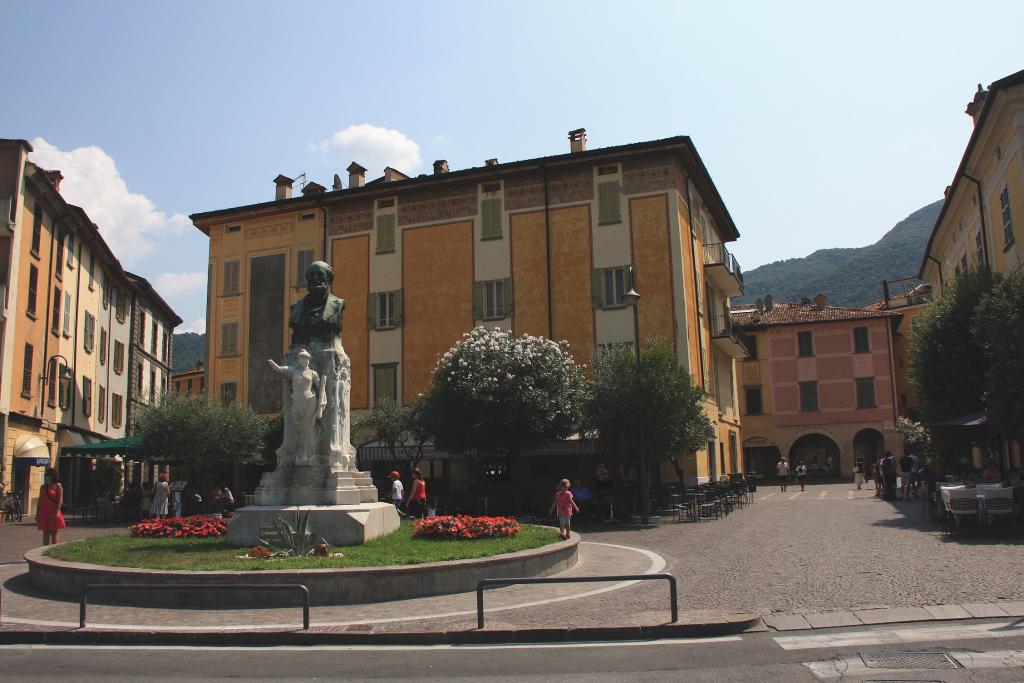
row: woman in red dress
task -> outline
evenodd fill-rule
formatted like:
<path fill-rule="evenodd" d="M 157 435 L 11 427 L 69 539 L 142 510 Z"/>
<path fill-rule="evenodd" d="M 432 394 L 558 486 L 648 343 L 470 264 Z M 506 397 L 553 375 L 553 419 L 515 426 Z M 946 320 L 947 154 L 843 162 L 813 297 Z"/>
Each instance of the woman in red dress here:
<path fill-rule="evenodd" d="M 44 475 L 44 482 L 40 488 L 39 498 L 36 516 L 37 528 L 43 532 L 43 545 L 57 544 L 58 530 L 67 527 L 61 511 L 63 500 L 63 490 L 56 468 L 46 468 Z"/>

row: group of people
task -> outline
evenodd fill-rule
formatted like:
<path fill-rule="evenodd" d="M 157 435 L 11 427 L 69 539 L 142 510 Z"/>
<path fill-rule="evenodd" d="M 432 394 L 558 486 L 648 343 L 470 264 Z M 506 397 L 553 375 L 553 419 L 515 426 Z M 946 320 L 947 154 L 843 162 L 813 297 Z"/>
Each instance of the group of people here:
<path fill-rule="evenodd" d="M 776 468 L 781 492 L 786 492 L 789 484 L 794 475 L 801 491 L 805 490 L 808 469 L 806 464 L 802 459 L 795 468 L 791 468 L 789 461 L 783 455 L 778 462 Z"/>
<path fill-rule="evenodd" d="M 392 482 L 390 498 L 399 514 L 403 514 L 416 519 L 436 516 L 436 500 L 431 500 L 429 505 L 426 494 L 426 484 L 421 471 L 417 468 L 413 468 L 411 472 L 413 480 L 412 486 L 406 495 L 399 471 L 392 471 L 389 476 Z"/>

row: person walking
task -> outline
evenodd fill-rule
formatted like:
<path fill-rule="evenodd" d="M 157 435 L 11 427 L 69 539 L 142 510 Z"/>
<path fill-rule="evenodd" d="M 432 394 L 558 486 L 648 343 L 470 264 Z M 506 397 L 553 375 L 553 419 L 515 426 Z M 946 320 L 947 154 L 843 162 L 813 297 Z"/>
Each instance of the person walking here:
<path fill-rule="evenodd" d="M 785 457 L 781 457 L 776 466 L 778 478 L 778 484 L 779 482 L 781 492 L 785 492 L 787 490 L 787 486 L 790 474 L 790 467 Z"/>
<path fill-rule="evenodd" d="M 888 500 L 892 500 L 896 498 L 897 494 L 897 465 L 894 457 L 891 451 L 886 451 L 882 459 L 880 467 L 883 481 L 883 499 Z"/>
<path fill-rule="evenodd" d="M 796 468 L 796 475 L 797 481 L 800 487 L 801 492 L 805 491 L 805 487 L 807 474 L 807 466 L 802 459 L 799 464 Z"/>
<path fill-rule="evenodd" d="M 857 490 L 861 490 L 864 482 L 864 463 L 863 459 L 858 457 L 855 461 L 853 470 L 854 474 L 854 481 Z"/>
<path fill-rule="evenodd" d="M 571 517 L 574 511 L 579 512 L 580 510 L 574 499 L 570 489 L 571 483 L 567 478 L 560 481 L 559 486 L 555 493 L 551 508 L 551 514 L 557 514 L 561 540 L 568 540 L 571 532 Z"/>
<path fill-rule="evenodd" d="M 426 486 L 421 472 L 417 467 L 412 470 L 413 481 L 412 486 L 406 501 L 406 508 L 410 516 L 420 520 L 426 516 Z"/>
<path fill-rule="evenodd" d="M 398 471 L 392 471 L 389 476 L 392 481 L 392 486 L 390 494 L 390 497 L 397 511 L 400 510 L 404 496 L 404 488 L 400 479 L 400 475 Z"/>
<path fill-rule="evenodd" d="M 44 483 L 40 486 L 39 497 L 36 515 L 37 528 L 43 532 L 43 546 L 56 544 L 59 530 L 66 527 L 66 523 L 62 514 L 61 509 L 63 502 L 63 490 L 57 470 L 52 467 L 47 467 L 44 473 Z"/>
<path fill-rule="evenodd" d="M 158 480 L 154 485 L 149 512 L 151 517 L 159 519 L 165 518 L 168 513 L 169 499 L 170 491 L 168 481 L 168 477 L 166 473 L 159 473 Z"/>
<path fill-rule="evenodd" d="M 913 457 L 908 453 L 899 459 L 900 479 L 900 493 L 898 498 L 903 499 L 909 499 L 911 492 L 911 485 L 913 477 Z"/>

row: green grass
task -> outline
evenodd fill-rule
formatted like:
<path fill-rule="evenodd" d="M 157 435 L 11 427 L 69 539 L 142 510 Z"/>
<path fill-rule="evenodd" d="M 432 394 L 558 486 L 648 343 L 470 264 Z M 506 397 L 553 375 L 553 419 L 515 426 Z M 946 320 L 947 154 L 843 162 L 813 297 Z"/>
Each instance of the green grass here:
<path fill-rule="evenodd" d="M 365 567 L 415 564 L 485 557 L 529 549 L 557 542 L 557 529 L 523 525 L 520 534 L 512 538 L 447 541 L 412 538 L 412 522 L 404 521 L 398 531 L 359 546 L 335 548 L 343 557 L 319 558 L 313 557 L 270 560 L 240 559 L 249 549 L 227 546 L 223 539 L 192 539 L 136 538 L 124 533 L 92 538 L 61 545 L 46 551 L 47 556 L 60 560 L 110 566 L 173 570 L 262 570 Z"/>

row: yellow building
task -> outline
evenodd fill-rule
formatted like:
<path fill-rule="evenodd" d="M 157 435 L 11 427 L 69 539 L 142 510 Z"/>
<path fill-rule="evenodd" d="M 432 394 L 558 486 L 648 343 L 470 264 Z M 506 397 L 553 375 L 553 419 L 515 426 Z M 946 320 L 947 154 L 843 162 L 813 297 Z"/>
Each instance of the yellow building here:
<path fill-rule="evenodd" d="M 589 363 L 593 350 L 607 344 L 634 343 L 632 312 L 622 300 L 631 283 L 641 295 L 639 325 L 641 338 L 658 337 L 673 345 L 680 361 L 709 392 L 708 412 L 717 426 L 716 439 L 685 464 L 690 482 L 741 470 L 734 359 L 745 354 L 728 321 L 729 298 L 742 293 L 742 273 L 724 244 L 738 238 L 738 231 L 689 137 L 679 137 L 587 151 L 585 130 L 570 131 L 570 153 L 509 163 L 488 160 L 484 166 L 449 172 L 447 162 L 435 161 L 433 174 L 412 178 L 388 167 L 381 178 L 367 182 L 364 168 L 353 161 L 345 189 L 337 177 L 332 191 L 312 182 L 293 198 L 291 179 L 278 175 L 274 201 L 196 214 L 190 218 L 210 239 L 206 366 L 209 390 L 226 400 L 238 398 L 264 414 L 279 410 L 279 381 L 264 368 L 266 358 L 281 355 L 288 343 L 286 307 L 304 295 L 303 269 L 314 259 L 327 260 L 335 270 L 334 293 L 346 299 L 343 340 L 352 361 L 352 409 L 365 410 L 385 396 L 407 402 L 428 388 L 438 356 L 476 324 L 503 326 L 513 331 L 567 340 L 577 361 Z"/>
<path fill-rule="evenodd" d="M 203 361 L 198 361 L 195 367 L 189 370 L 182 372 L 173 374 L 172 379 L 173 389 L 175 393 L 191 396 L 200 396 L 205 394 L 206 385 L 205 382 L 205 371 Z"/>
<path fill-rule="evenodd" d="M 993 82 L 986 91 L 981 85 L 966 110 L 975 124 L 960 164 L 946 194 L 944 203 L 927 245 L 920 271 L 920 277 L 932 284 L 938 296 L 945 284 L 965 270 L 986 266 L 994 272 L 1008 275 L 1019 271 L 1024 261 L 1024 70 Z M 1017 235 L 1022 237 L 1022 243 L 1015 242 Z"/>

